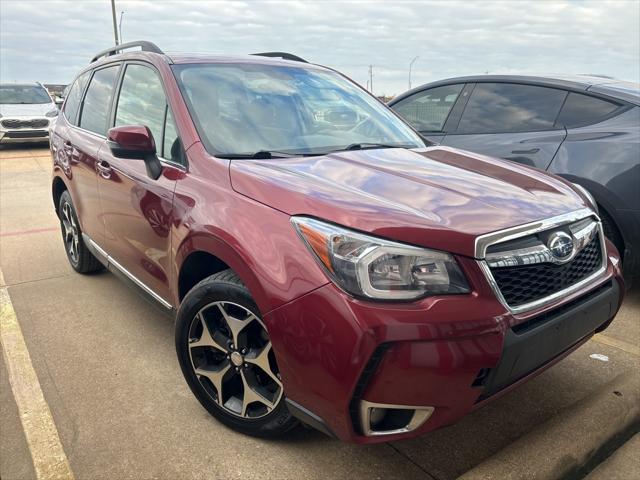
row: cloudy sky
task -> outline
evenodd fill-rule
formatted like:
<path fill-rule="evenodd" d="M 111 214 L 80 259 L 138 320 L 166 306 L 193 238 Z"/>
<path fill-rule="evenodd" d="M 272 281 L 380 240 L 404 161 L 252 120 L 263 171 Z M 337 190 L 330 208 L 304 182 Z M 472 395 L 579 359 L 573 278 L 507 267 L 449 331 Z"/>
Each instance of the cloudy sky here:
<path fill-rule="evenodd" d="M 581 73 L 604 74 L 631 81 L 640 82 L 640 4 L 639 0 L 585 1 L 439 1 L 389 1 L 385 2 L 293 1 L 134 1 L 116 0 L 117 15 L 124 11 L 122 31 L 124 41 L 146 39 L 157 43 L 163 50 L 241 54 L 268 50 L 289 51 L 314 62 L 337 68 L 366 86 L 369 65 L 373 65 L 373 89 L 376 94 L 397 94 L 407 89 L 409 64 L 416 55 L 412 78 L 413 85 L 453 76 L 483 73 Z M 55 1 L 51 0 L 0 0 L 0 81 L 41 81 L 45 83 L 68 83 L 96 52 L 114 44 L 110 0 Z"/>

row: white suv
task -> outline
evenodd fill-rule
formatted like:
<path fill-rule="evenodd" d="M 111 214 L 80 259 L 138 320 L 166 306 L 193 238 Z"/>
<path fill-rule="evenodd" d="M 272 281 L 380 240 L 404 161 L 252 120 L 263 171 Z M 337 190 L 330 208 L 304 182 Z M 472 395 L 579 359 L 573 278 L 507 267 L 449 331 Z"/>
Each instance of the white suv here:
<path fill-rule="evenodd" d="M 11 143 L 44 142 L 49 141 L 49 129 L 54 126 L 58 113 L 58 109 L 46 89 L 40 83 L 26 84 L 14 84 L 2 83 L 0 87 L 0 144 Z"/>

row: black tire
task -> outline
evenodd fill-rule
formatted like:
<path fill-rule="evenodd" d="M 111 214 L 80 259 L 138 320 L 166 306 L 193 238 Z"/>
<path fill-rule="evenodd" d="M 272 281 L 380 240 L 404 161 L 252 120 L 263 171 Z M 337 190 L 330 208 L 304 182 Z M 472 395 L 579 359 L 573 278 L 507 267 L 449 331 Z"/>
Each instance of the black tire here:
<path fill-rule="evenodd" d="M 83 274 L 95 272 L 103 268 L 103 265 L 94 256 L 85 245 L 75 209 L 72 202 L 70 194 L 65 190 L 61 196 L 58 211 L 62 234 L 63 243 L 68 260 L 74 270 Z M 65 218 L 67 214 L 72 221 L 77 241 L 73 250 L 71 250 L 69 239 L 69 235 L 66 231 L 65 223 L 69 221 Z M 71 233 L 71 242 L 73 242 L 74 235 Z"/>
<path fill-rule="evenodd" d="M 272 437 L 282 435 L 299 424 L 286 407 L 285 396 L 280 385 L 279 399 L 271 411 L 258 418 L 241 417 L 238 413 L 232 413 L 217 401 L 218 393 L 211 389 L 206 379 L 196 374 L 190 351 L 194 329 L 205 320 L 198 319 L 198 315 L 213 304 L 220 302 L 231 305 L 235 304 L 255 315 L 264 329 L 262 336 L 266 335 L 269 344 L 268 334 L 259 316 L 259 311 L 247 288 L 232 270 L 225 270 L 203 280 L 193 287 L 184 298 L 177 313 L 175 339 L 177 355 L 184 377 L 193 393 L 205 409 L 220 422 L 235 430 L 248 435 L 260 437 Z M 232 361 L 222 358 L 222 362 L 236 370 L 229 370 L 225 375 L 233 379 L 235 375 L 246 374 L 233 367 Z M 227 341 L 226 348 L 233 350 L 234 346 Z M 214 353 L 224 357 L 215 349 L 211 349 Z M 214 328 L 207 331 L 218 332 Z M 244 404 L 244 388 L 242 403 Z"/>
<path fill-rule="evenodd" d="M 624 261 L 625 246 L 623 238 L 620 232 L 615 223 L 609 214 L 605 210 L 600 207 L 599 210 L 599 216 L 600 216 L 605 236 L 615 245 L 619 252 L 622 259 Z"/>

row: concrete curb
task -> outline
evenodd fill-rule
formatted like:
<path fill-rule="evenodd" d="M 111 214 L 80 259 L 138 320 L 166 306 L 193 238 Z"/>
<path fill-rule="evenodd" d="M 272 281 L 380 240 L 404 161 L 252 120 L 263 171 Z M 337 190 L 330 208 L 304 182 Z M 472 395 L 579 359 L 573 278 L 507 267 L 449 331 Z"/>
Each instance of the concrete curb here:
<path fill-rule="evenodd" d="M 582 467 L 605 445 L 617 436 L 631 428 L 640 421 L 640 376 L 632 371 L 619 376 L 601 388 L 597 393 L 582 400 L 551 418 L 488 459 L 461 476 L 459 480 L 527 479 L 546 480 L 565 478 L 577 475 Z"/>

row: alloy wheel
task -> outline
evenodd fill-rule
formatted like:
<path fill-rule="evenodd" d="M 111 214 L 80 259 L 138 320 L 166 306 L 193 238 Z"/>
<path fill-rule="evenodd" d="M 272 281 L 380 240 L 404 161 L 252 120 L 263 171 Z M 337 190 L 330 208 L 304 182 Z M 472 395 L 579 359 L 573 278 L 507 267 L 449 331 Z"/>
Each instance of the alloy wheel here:
<path fill-rule="evenodd" d="M 63 229 L 63 233 L 66 249 L 73 263 L 77 263 L 79 259 L 79 233 L 75 218 L 71 209 L 71 205 L 65 202 L 62 211 L 62 218 L 61 218 Z"/>
<path fill-rule="evenodd" d="M 239 304 L 221 301 L 211 303 L 202 308 L 192 320 L 189 333 L 189 350 L 192 367 L 201 384 L 211 398 L 225 411 L 241 418 L 252 419 L 263 417 L 275 409 L 282 396 L 283 389 L 270 340 L 264 325 L 257 315 Z"/>

